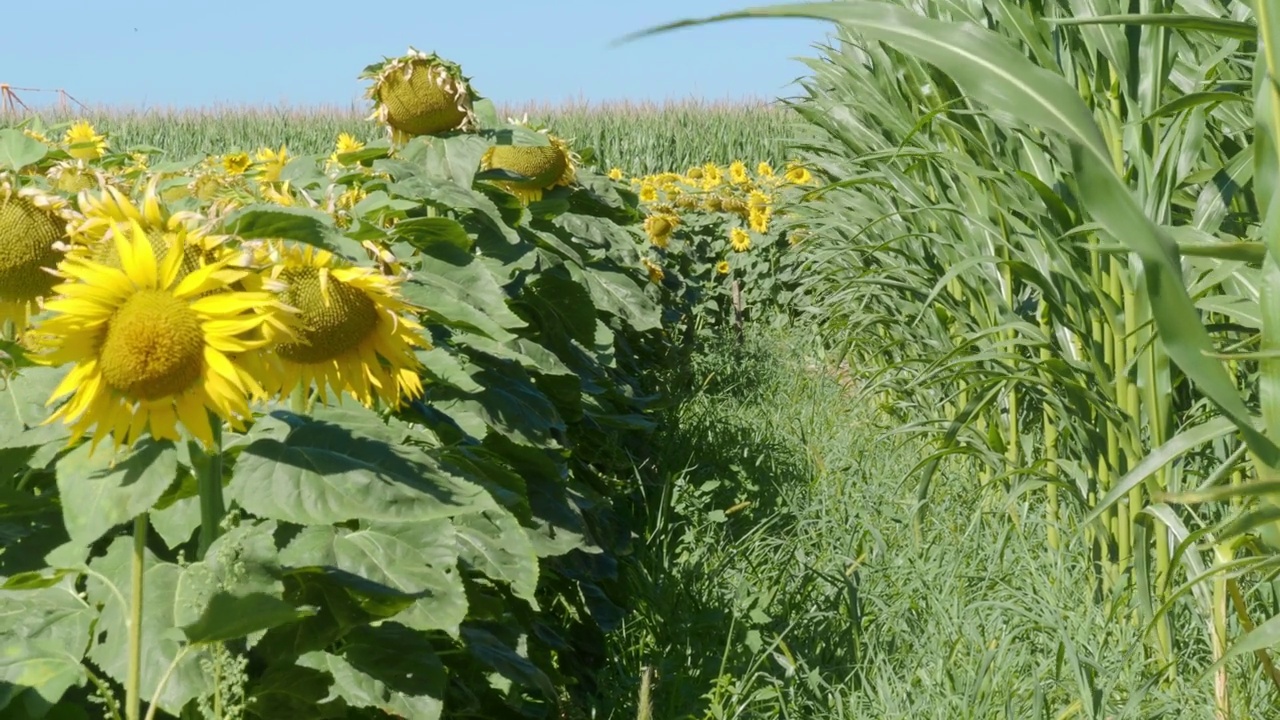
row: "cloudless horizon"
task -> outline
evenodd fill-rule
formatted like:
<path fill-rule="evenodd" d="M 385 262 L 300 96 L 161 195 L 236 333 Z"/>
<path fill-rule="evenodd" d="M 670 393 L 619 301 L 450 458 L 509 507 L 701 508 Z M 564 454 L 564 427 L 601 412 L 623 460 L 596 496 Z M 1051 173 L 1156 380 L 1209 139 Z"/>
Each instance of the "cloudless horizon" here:
<path fill-rule="evenodd" d="M 621 36 L 659 24 L 765 4 L 759 0 L 649 0 L 645 2 L 558 0 L 553 3 L 492 3 L 502 9 L 484 14 L 482 4 L 388 1 L 359 5 L 321 0 L 307 4 L 240 0 L 204 5 L 141 0 L 111 6 L 112 13 L 94 14 L 91 21 L 58 23 L 56 47 L 50 47 L 48 32 L 9 32 L 0 46 L 0 82 L 19 88 L 61 89 L 85 105 L 158 108 L 234 105 L 347 105 L 361 102 L 366 83 L 357 77 L 365 66 L 405 52 L 409 45 L 459 63 L 479 94 L 501 105 L 573 102 L 659 102 L 697 98 L 714 101 L 787 97 L 800 91 L 793 81 L 809 74 L 805 65 L 792 58 L 816 56 L 815 44 L 824 42 L 833 27 L 823 22 L 788 19 L 739 20 L 680 30 L 610 48 Z M 34 4 L 18 4 L 5 11 L 9 28 L 47 27 L 48 13 Z M 57 101 L 56 94 L 16 91 L 28 105 L 47 106 Z"/>

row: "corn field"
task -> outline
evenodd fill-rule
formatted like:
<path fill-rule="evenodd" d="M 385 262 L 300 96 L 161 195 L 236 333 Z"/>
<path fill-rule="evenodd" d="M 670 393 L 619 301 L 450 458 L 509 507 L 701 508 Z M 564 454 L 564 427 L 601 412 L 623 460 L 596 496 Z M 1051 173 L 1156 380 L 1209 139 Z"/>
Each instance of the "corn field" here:
<path fill-rule="evenodd" d="M 498 106 L 498 117 L 524 118 L 553 128 L 558 134 L 572 139 L 576 148 L 593 150 L 592 164 L 603 171 L 616 166 L 631 174 L 646 174 L 683 169 L 708 162 L 727 165 L 734 161 L 766 161 L 780 166 L 786 159 L 787 142 L 798 134 L 795 116 L 780 106 L 762 101 L 712 103 L 695 100 L 662 103 L 542 104 Z M 175 108 L 153 110 L 107 107 L 67 116 L 54 108 L 38 114 L 46 124 L 53 125 L 86 118 L 121 147 L 153 148 L 181 158 L 284 145 L 295 155 L 327 152 L 336 136 L 345 132 L 365 143 L 384 137 L 385 131 L 369 120 L 367 107 L 337 105 L 310 107 L 229 106 L 190 110 Z"/>
<path fill-rule="evenodd" d="M 1280 686 L 1270 650 L 1280 638 L 1280 597 L 1276 593 L 1280 390 L 1276 183 L 1280 94 L 1272 80 L 1280 62 L 1280 9 L 1273 4 L 1085 0 L 1047 4 L 1003 0 L 991 3 L 927 2 L 908 7 L 871 3 L 782 5 L 733 16 L 823 17 L 842 24 L 838 41 L 815 61 L 798 109 L 813 130 L 801 145 L 830 183 L 797 208 L 800 220 L 814 232 L 808 294 L 831 342 L 843 348 L 869 396 L 902 422 L 891 434 L 929 437 L 935 449 L 909 473 L 919 481 L 912 517 L 918 531 L 929 522 L 931 482 L 944 467 L 958 472 L 1016 527 L 1033 514 L 1044 515 L 1047 546 L 1089 560 L 1095 583 L 1078 594 L 1145 633 L 1144 663 L 1164 678 L 1204 674 L 1213 685 L 1217 718 L 1232 718 L 1232 689 L 1261 674 Z"/>

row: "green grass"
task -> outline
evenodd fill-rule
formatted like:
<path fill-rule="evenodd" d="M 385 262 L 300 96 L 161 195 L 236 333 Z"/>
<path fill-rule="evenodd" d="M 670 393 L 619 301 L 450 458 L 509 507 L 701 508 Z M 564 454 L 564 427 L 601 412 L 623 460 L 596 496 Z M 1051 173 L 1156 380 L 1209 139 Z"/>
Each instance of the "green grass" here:
<path fill-rule="evenodd" d="M 574 140 L 575 148 L 594 147 L 599 168 L 621 167 L 629 174 L 644 174 L 680 169 L 710 161 L 725 165 L 738 159 L 752 164 L 764 160 L 779 165 L 789 158 L 783 149 L 794 134 L 794 116 L 781 106 L 760 101 L 736 103 L 709 103 L 692 100 L 655 104 L 640 103 L 541 105 L 499 107 L 500 117 L 527 117 L 547 124 L 557 133 Z M 165 109 L 148 111 L 126 108 L 96 108 L 77 115 L 55 111 L 40 113 L 47 124 L 85 117 L 108 134 L 115 148 L 151 146 L 177 157 L 217 154 L 284 145 L 294 154 L 329 153 L 339 132 L 347 132 L 365 141 L 385 137 L 384 129 L 365 119 L 369 111 L 363 106 L 290 107 L 286 106 L 230 106 L 201 109 Z"/>
<path fill-rule="evenodd" d="M 913 539 L 910 518 L 914 494 L 902 475 L 923 456 L 921 447 L 884 438 L 885 418 L 838 381 L 813 343 L 795 333 L 752 338 L 743 351 L 721 346 L 699 357 L 689 378 L 674 389 L 685 400 L 668 414 L 653 455 L 640 469 L 650 493 L 637 527 L 642 539 L 627 575 L 638 607 L 612 639 L 611 663 L 601 674 L 597 718 L 635 718 L 641 668 L 651 664 L 657 671 L 652 717 L 656 720 L 723 718 L 1025 719 L 1054 718 L 1212 718 L 1212 681 L 1188 672 L 1164 687 L 1155 682 L 1159 669 L 1145 660 L 1134 624 L 1109 615 L 1089 594 L 1089 573 L 1075 559 L 1084 553 L 1049 551 L 1037 511 L 1015 524 L 970 478 L 952 473 L 941 483 L 921 543 Z M 1257 670 L 1233 665 L 1234 718 L 1267 718 L 1273 699 Z M 1204 642 L 1181 648 L 1189 657 L 1208 653 Z M 754 505 L 727 516 L 725 511 L 744 500 Z M 1188 615 L 1177 619 L 1193 629 L 1198 621 Z"/>

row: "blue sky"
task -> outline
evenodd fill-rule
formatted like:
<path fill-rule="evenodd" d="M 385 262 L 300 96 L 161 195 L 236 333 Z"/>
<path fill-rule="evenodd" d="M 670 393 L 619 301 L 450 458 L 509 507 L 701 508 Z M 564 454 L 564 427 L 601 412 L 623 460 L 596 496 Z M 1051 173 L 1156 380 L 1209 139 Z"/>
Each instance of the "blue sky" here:
<path fill-rule="evenodd" d="M 768 0 L 554 0 L 545 3 L 510 0 L 376 0 L 369 2 L 226 0 L 211 3 L 137 0 L 105 4 L 86 16 L 71 3 L 61 6 L 80 20 L 61 22 L 50 36 L 48 6 L 18 2 L 5 9 L 6 31 L 0 39 L 0 81 L 16 87 L 62 88 L 85 104 L 164 107 L 222 104 L 346 104 L 359 98 L 364 86 L 356 77 L 365 65 L 405 51 L 409 44 L 460 63 L 480 94 L 501 103 L 681 99 L 693 96 L 709 99 L 786 96 L 796 92 L 791 82 L 807 72 L 794 56 L 815 56 L 814 43 L 823 41 L 831 27 L 821 22 L 785 19 L 737 21 L 681 30 L 611 49 L 608 44 L 622 35 L 660 23 L 765 4 Z M 42 105 L 55 99 L 54 95 L 20 94 Z"/>

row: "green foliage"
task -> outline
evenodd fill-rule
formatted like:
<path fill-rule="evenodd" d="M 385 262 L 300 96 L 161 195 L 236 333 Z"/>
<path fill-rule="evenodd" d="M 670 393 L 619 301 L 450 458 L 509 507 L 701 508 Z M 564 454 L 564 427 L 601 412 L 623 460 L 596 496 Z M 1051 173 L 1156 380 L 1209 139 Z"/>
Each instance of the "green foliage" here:
<path fill-rule="evenodd" d="M 15 343 L 5 343 L 0 414 L 0 634 L 7 638 L 0 664 L 0 714 L 57 719 L 73 709 L 123 716 L 120 688 L 131 682 L 129 613 L 141 607 L 140 697 L 163 717 L 554 717 L 603 658 L 602 634 L 615 627 L 628 601 L 618 587 L 617 560 L 630 541 L 611 506 L 631 491 L 629 452 L 638 452 L 653 426 L 641 373 L 661 370 L 680 356 L 665 338 L 662 305 L 639 260 L 644 241 L 635 204 L 609 181 L 583 169 L 581 185 L 553 190 L 528 208 L 476 175 L 480 157 L 502 127 L 476 135 L 416 139 L 392 158 L 385 144 L 360 154 L 359 168 L 332 177 L 320 171 L 324 156 L 296 157 L 281 171 L 294 193 L 321 197 L 358 188 L 366 198 L 341 218 L 316 208 L 250 202 L 214 219 L 216 231 L 244 238 L 291 239 L 361 259 L 363 240 L 391 250 L 412 277 L 405 294 L 418 305 L 433 347 L 421 352 L 426 395 L 395 411 L 352 405 L 269 405 L 242 434 L 227 431 L 219 448 L 147 440 L 115 453 L 108 443 L 70 442 L 60 424 L 43 424 L 44 402 L 64 371 L 34 366 Z M 210 492 L 227 503 L 219 537 L 204 550 L 199 530 Z M 225 180 L 216 203 L 237 197 L 234 180 Z M 174 202 L 199 209 L 189 196 Z"/>

